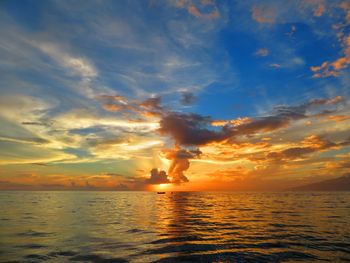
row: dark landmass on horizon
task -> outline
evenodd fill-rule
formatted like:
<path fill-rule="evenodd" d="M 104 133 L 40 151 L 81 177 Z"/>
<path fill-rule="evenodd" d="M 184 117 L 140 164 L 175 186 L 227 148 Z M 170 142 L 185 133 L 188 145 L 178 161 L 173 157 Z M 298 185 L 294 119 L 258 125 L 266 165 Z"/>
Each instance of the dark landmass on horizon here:
<path fill-rule="evenodd" d="M 289 190 L 294 191 L 350 191 L 350 174 L 348 174 L 341 177 L 333 179 L 321 181 L 321 182 L 309 184 L 302 186 L 290 188 Z"/>

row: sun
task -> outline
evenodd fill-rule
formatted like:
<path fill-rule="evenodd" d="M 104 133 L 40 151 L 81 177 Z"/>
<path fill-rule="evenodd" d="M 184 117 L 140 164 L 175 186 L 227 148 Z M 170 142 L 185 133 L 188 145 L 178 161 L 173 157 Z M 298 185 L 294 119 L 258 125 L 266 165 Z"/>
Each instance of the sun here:
<path fill-rule="evenodd" d="M 158 187 L 159 190 L 164 190 L 170 185 L 168 184 L 159 184 Z"/>

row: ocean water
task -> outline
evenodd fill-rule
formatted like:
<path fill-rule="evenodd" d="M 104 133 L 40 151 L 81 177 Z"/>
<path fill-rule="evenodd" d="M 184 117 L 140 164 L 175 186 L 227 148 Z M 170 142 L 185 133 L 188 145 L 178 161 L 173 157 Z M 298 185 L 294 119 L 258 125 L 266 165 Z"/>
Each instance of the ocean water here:
<path fill-rule="evenodd" d="M 295 262 L 299 261 L 316 262 L 343 262 L 350 261 L 350 193 L 292 193 L 288 192 L 272 193 L 220 193 L 180 192 L 161 195 L 149 192 L 58 192 L 2 191 L 0 195 L 0 262 Z"/>

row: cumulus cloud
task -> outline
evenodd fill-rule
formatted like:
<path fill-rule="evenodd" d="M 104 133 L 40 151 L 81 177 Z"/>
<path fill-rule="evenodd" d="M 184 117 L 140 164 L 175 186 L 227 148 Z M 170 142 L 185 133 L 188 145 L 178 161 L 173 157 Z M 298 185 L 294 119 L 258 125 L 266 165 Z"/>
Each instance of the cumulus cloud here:
<path fill-rule="evenodd" d="M 274 150 L 270 151 L 264 156 L 259 157 L 259 155 L 248 157 L 252 154 L 242 152 L 255 148 L 250 144 L 239 144 L 241 140 L 245 141 L 250 138 L 256 136 L 263 136 L 265 133 L 270 135 L 275 133 L 280 130 L 285 130 L 300 120 L 325 117 L 336 112 L 340 104 L 344 101 L 344 97 L 338 96 L 329 98 L 313 99 L 301 104 L 293 106 L 285 105 L 279 105 L 274 107 L 270 115 L 252 118 L 240 118 L 233 120 L 214 120 L 207 116 L 202 116 L 197 114 L 173 112 L 168 112 L 162 115 L 158 132 L 162 135 L 170 136 L 174 141 L 176 147 L 172 150 L 163 151 L 167 159 L 172 161 L 171 162 L 168 172 L 172 182 L 177 184 L 187 182 L 188 178 L 183 173 L 190 168 L 190 159 L 197 159 L 202 156 L 201 150 L 195 152 L 185 149 L 192 146 L 205 148 L 210 151 L 210 146 L 227 145 L 228 148 L 223 148 L 220 152 L 220 147 L 215 151 L 215 160 L 220 155 L 225 161 L 228 158 L 246 158 L 255 162 L 265 160 L 276 161 L 301 159 L 306 156 L 315 152 L 331 149 L 334 147 L 345 146 L 342 144 L 335 144 L 316 135 L 305 138 L 301 145 L 293 145 L 282 150 L 278 151 Z M 266 142 L 252 144 L 257 147 L 255 151 L 260 152 L 270 145 Z M 240 153 L 232 153 L 233 149 L 241 151 Z M 231 151 L 226 153 L 227 149 Z"/>
<path fill-rule="evenodd" d="M 168 176 L 165 171 L 159 171 L 159 170 L 155 168 L 150 171 L 150 178 L 145 181 L 146 184 L 163 184 L 170 183 Z"/>
<path fill-rule="evenodd" d="M 224 126 L 220 131 L 216 131 L 206 128 L 212 121 L 210 117 L 207 117 L 196 114 L 192 114 L 178 113 L 172 112 L 162 117 L 160 124 L 160 128 L 157 130 L 163 135 L 169 135 L 175 140 L 176 144 L 181 145 L 203 145 L 208 143 L 212 141 L 220 141 L 226 139 L 230 134 L 230 130 L 227 129 L 227 126 Z"/>
<path fill-rule="evenodd" d="M 190 159 L 198 158 L 202 151 L 198 150 L 172 149 L 173 150 L 168 150 L 164 151 L 165 157 L 170 160 L 171 160 L 171 163 L 169 168 L 168 173 L 172 180 L 171 181 L 172 183 L 177 184 L 184 183 L 189 181 L 187 177 L 186 177 L 184 173 L 190 166 L 189 158 Z"/>

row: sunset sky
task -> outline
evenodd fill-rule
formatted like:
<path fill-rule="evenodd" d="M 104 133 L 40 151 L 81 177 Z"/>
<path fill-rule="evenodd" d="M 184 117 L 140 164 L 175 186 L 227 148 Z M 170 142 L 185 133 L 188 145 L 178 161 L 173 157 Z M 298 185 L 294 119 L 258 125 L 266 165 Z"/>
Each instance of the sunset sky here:
<path fill-rule="evenodd" d="M 5 1 L 0 3 L 0 189 L 85 190 L 277 190 L 343 176 L 350 172 L 350 1 L 316 0 L 264 1 L 157 0 L 141 1 Z"/>

